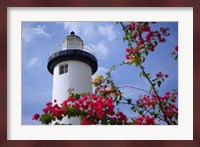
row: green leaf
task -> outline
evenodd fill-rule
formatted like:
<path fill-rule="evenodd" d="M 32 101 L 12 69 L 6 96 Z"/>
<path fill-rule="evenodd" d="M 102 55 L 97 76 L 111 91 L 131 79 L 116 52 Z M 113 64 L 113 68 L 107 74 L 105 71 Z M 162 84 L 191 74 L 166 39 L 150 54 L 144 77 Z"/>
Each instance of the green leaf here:
<path fill-rule="evenodd" d="M 148 73 L 147 72 L 144 76 L 148 78 L 149 76 L 150 78 L 150 74 Z"/>
<path fill-rule="evenodd" d="M 132 61 L 132 64 L 133 62 L 136 66 L 137 68 L 139 64 L 139 61 L 138 60 L 134 58 Z"/>
<path fill-rule="evenodd" d="M 155 104 L 153 104 L 152 107 L 155 111 Z"/>
<path fill-rule="evenodd" d="M 135 113 L 136 111 L 137 110 L 135 106 L 134 106 L 131 108 Z"/>
<path fill-rule="evenodd" d="M 40 118 L 40 120 L 42 123 L 43 124 L 47 124 L 51 123 L 52 119 L 53 121 L 54 116 L 51 114 L 42 114 Z"/>
<path fill-rule="evenodd" d="M 158 44 L 158 42 L 157 41 L 154 42 L 155 44 L 156 47 Z"/>
<path fill-rule="evenodd" d="M 141 55 L 140 59 L 143 64 L 145 62 L 145 58 L 142 56 Z"/>
<path fill-rule="evenodd" d="M 151 81 L 154 82 L 159 79 L 157 78 L 156 78 Z"/>
<path fill-rule="evenodd" d="M 144 111 L 145 110 L 142 110 L 138 112 L 141 114 L 142 115 Z"/>
<path fill-rule="evenodd" d="M 154 117 L 157 118 L 158 114 L 157 115 L 154 111 L 153 113 Z"/>
<path fill-rule="evenodd" d="M 129 39 L 127 38 L 129 37 L 125 36 L 123 37 L 123 41 L 125 41 Z"/>
<path fill-rule="evenodd" d="M 155 83 L 151 84 L 153 85 L 154 88 L 156 84 Z"/>
<path fill-rule="evenodd" d="M 150 94 L 152 92 L 153 88 L 154 86 L 155 88 L 156 83 L 153 83 L 151 87 L 150 85 Z"/>
<path fill-rule="evenodd" d="M 63 116 L 62 116 L 58 118 L 57 119 L 61 121 L 63 118 Z"/>
<path fill-rule="evenodd" d="M 116 100 L 116 104 L 118 105 L 119 104 L 119 100 Z"/>
<path fill-rule="evenodd" d="M 75 94 L 75 96 L 77 100 L 80 99 L 80 95 L 79 94 Z"/>
<path fill-rule="evenodd" d="M 178 55 L 176 55 L 175 58 L 176 61 L 178 59 Z"/>
<path fill-rule="evenodd" d="M 150 23 L 147 22 L 145 22 L 145 26 L 146 26 Z"/>
<path fill-rule="evenodd" d="M 140 72 L 140 77 L 144 76 L 143 75 L 143 71 Z"/>
<path fill-rule="evenodd" d="M 131 43 L 128 43 L 128 47 L 131 48 L 132 48 L 132 47 Z M 127 38 L 127 40 L 128 40 L 128 39 Z"/>
<path fill-rule="evenodd" d="M 128 104 L 131 104 L 132 103 L 132 99 L 127 99 Z"/>
<path fill-rule="evenodd" d="M 145 55 L 147 56 L 148 55 L 148 51 L 146 49 L 145 51 Z"/>
<path fill-rule="evenodd" d="M 172 53 L 171 51 L 171 55 L 175 55 L 176 54 L 174 50 Z"/>
<path fill-rule="evenodd" d="M 158 81 L 157 84 L 159 88 L 161 84 L 161 81 Z"/>

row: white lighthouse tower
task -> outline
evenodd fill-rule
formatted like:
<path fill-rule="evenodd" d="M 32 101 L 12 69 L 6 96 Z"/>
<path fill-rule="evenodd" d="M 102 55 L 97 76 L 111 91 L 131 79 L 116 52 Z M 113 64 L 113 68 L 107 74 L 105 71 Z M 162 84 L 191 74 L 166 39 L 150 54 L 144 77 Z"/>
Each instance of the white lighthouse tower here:
<path fill-rule="evenodd" d="M 73 93 L 92 93 L 92 86 L 91 81 L 92 73 L 93 75 L 96 71 L 98 67 L 97 59 L 95 57 L 94 50 L 89 46 L 85 45 L 82 39 L 73 32 L 71 32 L 71 34 L 64 38 L 62 42 L 56 45 L 52 48 L 51 54 L 49 58 L 47 66 L 48 70 L 53 76 L 53 89 L 52 100 L 56 99 L 58 104 L 60 104 L 69 97 L 68 89 L 72 88 L 74 89 Z M 80 124 L 80 119 L 78 118 L 64 118 L 62 121 L 63 124 L 67 124 L 78 125 Z"/>

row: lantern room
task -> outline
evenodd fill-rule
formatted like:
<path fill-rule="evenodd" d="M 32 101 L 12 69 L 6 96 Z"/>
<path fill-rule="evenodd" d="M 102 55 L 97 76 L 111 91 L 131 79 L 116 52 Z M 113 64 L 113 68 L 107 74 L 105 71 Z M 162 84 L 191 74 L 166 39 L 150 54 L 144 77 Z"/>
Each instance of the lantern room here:
<path fill-rule="evenodd" d="M 83 41 L 79 36 L 75 35 L 75 34 L 72 30 L 71 34 L 64 38 L 64 40 L 62 42 L 62 50 L 75 49 L 81 49 L 82 51 L 83 47 Z"/>

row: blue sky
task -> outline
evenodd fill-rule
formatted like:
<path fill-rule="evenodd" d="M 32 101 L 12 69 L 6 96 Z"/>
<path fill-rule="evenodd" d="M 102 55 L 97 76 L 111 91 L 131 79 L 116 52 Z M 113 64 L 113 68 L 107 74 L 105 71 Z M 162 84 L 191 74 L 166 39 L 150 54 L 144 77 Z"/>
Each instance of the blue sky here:
<path fill-rule="evenodd" d="M 42 113 L 42 110 L 47 102 L 51 101 L 52 93 L 52 76 L 47 69 L 47 61 L 50 55 L 50 51 L 53 46 L 59 42 L 72 31 L 77 35 L 81 37 L 85 43 L 89 44 L 94 48 L 96 57 L 98 61 L 98 71 L 94 74 L 101 74 L 105 75 L 106 71 L 113 65 L 119 64 L 125 57 L 125 49 L 127 48 L 127 44 L 122 39 L 124 35 L 120 25 L 118 25 L 114 22 L 22 22 L 22 125 L 37 125 L 41 123 L 31 120 L 34 113 Z M 160 94 L 163 95 L 166 91 L 170 91 L 173 89 L 178 89 L 178 62 L 176 62 L 170 54 L 178 43 L 178 22 L 159 22 L 151 25 L 152 30 L 162 27 L 169 27 L 170 36 L 167 39 L 166 43 L 159 44 L 155 52 L 149 54 L 144 65 L 146 70 L 153 75 L 161 71 L 170 75 L 164 83 L 159 90 Z M 144 78 L 140 78 L 139 75 L 140 70 L 132 66 L 124 66 L 118 68 L 112 75 L 115 82 L 118 86 L 126 86 L 124 85 L 132 86 L 149 90 L 149 84 Z M 123 91 L 125 96 L 133 99 L 146 93 L 128 88 L 123 89 Z M 134 114 L 127 106 L 123 106 L 119 109 L 130 117 L 138 114 Z"/>

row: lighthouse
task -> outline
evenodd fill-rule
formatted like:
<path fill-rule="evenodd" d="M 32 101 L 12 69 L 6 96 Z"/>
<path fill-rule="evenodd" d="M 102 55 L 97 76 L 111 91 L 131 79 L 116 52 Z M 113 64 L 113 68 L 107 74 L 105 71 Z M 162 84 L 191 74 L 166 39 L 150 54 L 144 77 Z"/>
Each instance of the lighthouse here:
<path fill-rule="evenodd" d="M 50 56 L 48 60 L 47 68 L 49 72 L 53 75 L 53 83 L 52 102 L 55 98 L 56 99 L 58 104 L 60 104 L 69 97 L 69 93 L 68 90 L 72 88 L 74 93 L 92 93 L 92 85 L 91 81 L 92 75 L 96 72 L 98 67 L 98 63 L 93 48 L 83 42 L 83 40 L 72 31 L 69 35 L 64 38 L 61 42 L 57 44 L 51 49 Z M 80 123 L 80 119 L 76 117 L 68 119 L 67 117 L 63 119 L 61 123 L 66 124 L 79 125 Z"/>

